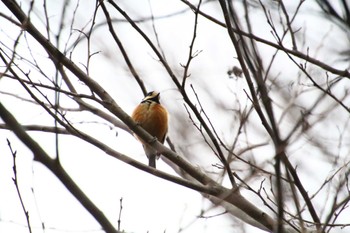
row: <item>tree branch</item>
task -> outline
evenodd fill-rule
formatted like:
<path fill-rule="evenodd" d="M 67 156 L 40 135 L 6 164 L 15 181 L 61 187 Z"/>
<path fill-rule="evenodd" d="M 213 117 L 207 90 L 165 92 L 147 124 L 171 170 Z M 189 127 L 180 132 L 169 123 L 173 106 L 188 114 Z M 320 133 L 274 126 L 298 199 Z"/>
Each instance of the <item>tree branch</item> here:
<path fill-rule="evenodd" d="M 66 172 L 57 160 L 53 159 L 41 148 L 39 144 L 28 135 L 23 128 L 19 123 L 7 109 L 0 102 L 0 116 L 3 120 L 11 129 L 14 133 L 33 153 L 35 161 L 38 161 L 46 166 L 62 183 L 70 192 L 89 212 L 101 225 L 106 232 L 118 232 L 109 221 L 102 212 L 85 194 L 71 178 Z"/>

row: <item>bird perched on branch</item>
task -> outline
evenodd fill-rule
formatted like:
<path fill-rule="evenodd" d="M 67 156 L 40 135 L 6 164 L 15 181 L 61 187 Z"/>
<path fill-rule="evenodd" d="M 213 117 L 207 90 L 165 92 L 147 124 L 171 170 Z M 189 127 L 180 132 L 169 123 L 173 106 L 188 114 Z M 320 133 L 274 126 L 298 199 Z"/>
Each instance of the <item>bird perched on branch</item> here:
<path fill-rule="evenodd" d="M 133 120 L 137 123 L 151 135 L 158 139 L 159 142 L 164 143 L 164 142 L 168 128 L 168 115 L 167 111 L 160 103 L 160 92 L 150 91 L 145 97 L 137 107 L 136 107 L 131 116 Z M 156 150 L 151 147 L 148 143 L 136 136 L 143 145 L 146 155 L 149 160 L 149 166 L 156 168 L 156 158 L 158 159 L 160 155 Z"/>

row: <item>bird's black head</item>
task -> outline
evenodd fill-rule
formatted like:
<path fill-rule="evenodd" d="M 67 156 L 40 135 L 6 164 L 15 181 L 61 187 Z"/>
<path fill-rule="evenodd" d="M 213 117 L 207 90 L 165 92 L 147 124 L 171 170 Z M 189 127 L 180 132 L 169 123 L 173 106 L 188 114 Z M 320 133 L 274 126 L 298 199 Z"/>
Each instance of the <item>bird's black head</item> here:
<path fill-rule="evenodd" d="M 158 103 L 160 103 L 160 93 L 155 91 L 152 91 L 148 93 L 147 94 L 143 100 L 142 102 L 152 101 Z"/>

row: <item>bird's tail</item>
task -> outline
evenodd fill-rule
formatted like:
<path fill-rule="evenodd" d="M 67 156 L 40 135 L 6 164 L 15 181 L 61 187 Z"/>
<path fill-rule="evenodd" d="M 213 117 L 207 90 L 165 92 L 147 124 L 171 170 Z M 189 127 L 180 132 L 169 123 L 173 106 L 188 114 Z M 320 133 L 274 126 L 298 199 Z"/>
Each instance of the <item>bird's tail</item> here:
<path fill-rule="evenodd" d="M 153 154 L 148 156 L 149 162 L 149 166 L 154 167 L 152 168 L 156 168 L 156 156 L 157 155 Z"/>
<path fill-rule="evenodd" d="M 145 147 L 144 145 L 144 148 L 146 155 L 148 158 L 149 162 L 149 166 L 154 167 L 152 168 L 156 168 L 156 159 L 160 158 L 158 157 L 160 156 L 156 154 L 158 153 L 151 147 L 146 145 Z"/>

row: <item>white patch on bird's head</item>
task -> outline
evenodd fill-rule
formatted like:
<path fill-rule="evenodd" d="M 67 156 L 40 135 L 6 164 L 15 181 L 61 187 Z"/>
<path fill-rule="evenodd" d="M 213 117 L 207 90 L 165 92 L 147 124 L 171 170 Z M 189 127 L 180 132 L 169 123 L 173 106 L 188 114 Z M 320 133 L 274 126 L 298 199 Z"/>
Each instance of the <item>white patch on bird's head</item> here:
<path fill-rule="evenodd" d="M 142 101 L 141 103 L 148 102 L 152 102 L 161 103 L 159 102 L 160 98 L 160 93 L 155 91 L 152 91 L 148 93 Z"/>

